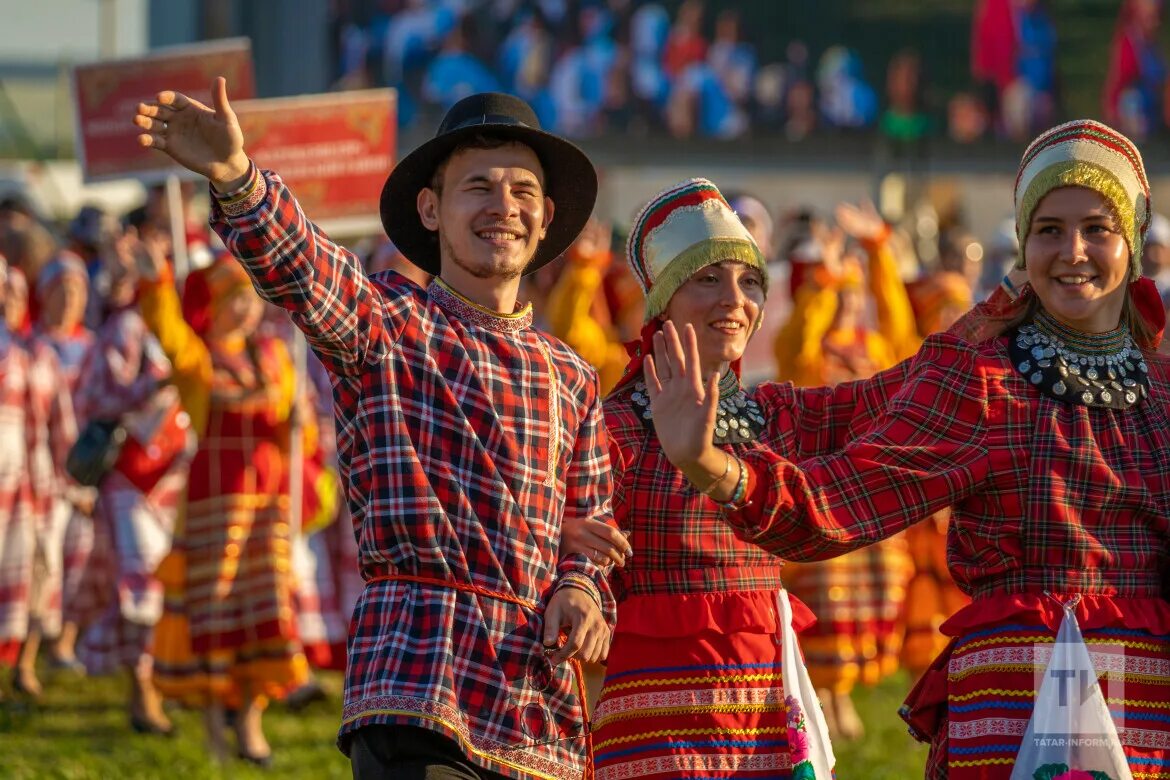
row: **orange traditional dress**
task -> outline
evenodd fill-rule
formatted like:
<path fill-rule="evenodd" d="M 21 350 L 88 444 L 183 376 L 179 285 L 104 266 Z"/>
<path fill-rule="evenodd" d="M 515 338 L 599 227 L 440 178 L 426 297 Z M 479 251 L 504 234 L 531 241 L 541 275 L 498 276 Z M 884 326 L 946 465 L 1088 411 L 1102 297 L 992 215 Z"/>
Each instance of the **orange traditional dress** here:
<path fill-rule="evenodd" d="M 800 635 L 814 686 L 847 695 L 859 681 L 870 686 L 897 670 L 902 638 L 900 624 L 912 571 L 905 538 L 899 537 L 822 562 L 789 565 L 785 572 L 785 585 L 808 605 L 819 621 Z M 899 354 L 905 331 L 914 327 L 911 309 L 891 253 L 870 252 L 869 282 L 871 295 L 881 302 L 878 311 L 879 329 L 837 326 L 838 295 L 845 289 L 859 292 L 863 281 L 859 271 L 834 276 L 820 266 L 796 293 L 793 314 L 776 339 L 776 354 L 780 377 L 799 386 L 814 387 L 867 378 L 894 365 L 906 354 Z"/>
<path fill-rule="evenodd" d="M 213 699 L 232 705 L 247 685 L 253 693 L 279 696 L 307 680 L 307 666 L 299 647 L 292 605 L 286 467 L 294 378 L 288 351 L 278 339 L 241 339 L 218 343 L 205 341 L 198 335 L 209 316 L 202 311 L 247 280 L 233 261 L 221 261 L 188 279 L 184 306 L 190 325 L 181 316 L 178 297 L 168 280 L 147 287 L 140 298 L 144 315 L 168 353 L 186 355 L 192 369 L 183 375 L 180 390 L 194 422 L 202 422 L 199 447 L 191 465 L 185 510 L 175 537 L 174 552 L 159 569 L 166 591 L 166 607 L 156 633 L 156 683 L 165 696 L 200 704 Z"/>
<path fill-rule="evenodd" d="M 585 254 L 574 245 L 566 254 L 566 262 L 546 301 L 546 313 L 549 333 L 562 340 L 598 371 L 602 393 L 608 393 L 620 378 L 628 360 L 624 346 L 616 335 L 610 319 L 603 287 L 606 273 L 612 262 L 612 253 L 607 249 Z"/>

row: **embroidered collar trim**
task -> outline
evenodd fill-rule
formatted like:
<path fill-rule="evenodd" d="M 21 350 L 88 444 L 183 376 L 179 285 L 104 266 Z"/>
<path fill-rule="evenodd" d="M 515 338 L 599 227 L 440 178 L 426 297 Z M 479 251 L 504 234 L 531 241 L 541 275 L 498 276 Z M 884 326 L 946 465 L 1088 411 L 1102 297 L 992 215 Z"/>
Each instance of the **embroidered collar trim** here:
<path fill-rule="evenodd" d="M 719 382 L 720 396 L 713 439 L 713 443 L 718 445 L 746 443 L 758 439 L 766 422 L 761 407 L 744 390 L 734 372 L 728 371 Z M 637 381 L 631 397 L 634 408 L 647 428 L 653 428 L 652 412 L 645 382 Z"/>
<path fill-rule="evenodd" d="M 1060 401 L 1085 406 L 1125 410 L 1140 404 L 1149 394 L 1148 366 L 1126 327 L 1102 334 L 1092 334 L 1075 331 L 1054 320 L 1042 310 L 1032 322 L 1019 327 L 1009 341 L 1009 352 L 1015 369 L 1045 395 Z"/>
<path fill-rule="evenodd" d="M 440 278 L 435 276 L 428 288 L 428 294 L 441 308 L 468 324 L 504 333 L 517 333 L 532 326 L 533 316 L 531 303 L 524 304 L 518 311 L 512 314 L 505 314 L 493 311 L 468 299 L 453 289 Z"/>

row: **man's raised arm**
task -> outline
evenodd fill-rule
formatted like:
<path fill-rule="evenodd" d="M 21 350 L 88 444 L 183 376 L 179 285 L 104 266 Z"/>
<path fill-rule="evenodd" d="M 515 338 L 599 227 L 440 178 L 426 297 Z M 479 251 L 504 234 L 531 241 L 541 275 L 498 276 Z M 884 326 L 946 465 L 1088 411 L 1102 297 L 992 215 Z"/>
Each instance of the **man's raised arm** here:
<path fill-rule="evenodd" d="M 137 137 L 141 145 L 160 150 L 185 167 L 209 179 L 213 196 L 211 225 L 250 274 L 261 297 L 289 311 L 319 356 L 335 374 L 357 375 L 365 365 L 382 359 L 399 333 L 411 302 L 408 297 L 389 298 L 369 282 L 354 254 L 337 245 L 308 220 L 278 175 L 255 168 L 245 152 L 243 134 L 227 97 L 226 81 L 218 76 L 213 86 L 213 107 L 208 107 L 182 94 L 169 91 L 160 93 L 155 102 L 140 104 L 133 122 L 145 131 Z"/>

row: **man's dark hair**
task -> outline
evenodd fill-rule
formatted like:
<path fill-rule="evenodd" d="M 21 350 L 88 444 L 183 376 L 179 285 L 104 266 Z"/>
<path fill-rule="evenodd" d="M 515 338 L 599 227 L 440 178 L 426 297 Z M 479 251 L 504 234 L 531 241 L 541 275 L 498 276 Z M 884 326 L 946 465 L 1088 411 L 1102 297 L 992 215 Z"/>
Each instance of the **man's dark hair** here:
<path fill-rule="evenodd" d="M 462 151 L 476 149 L 492 150 L 515 144 L 526 146 L 522 141 L 489 134 L 477 134 L 462 141 L 440 162 L 436 166 L 430 181 L 429 188 L 441 197 L 443 180 L 447 165 L 450 159 Z"/>

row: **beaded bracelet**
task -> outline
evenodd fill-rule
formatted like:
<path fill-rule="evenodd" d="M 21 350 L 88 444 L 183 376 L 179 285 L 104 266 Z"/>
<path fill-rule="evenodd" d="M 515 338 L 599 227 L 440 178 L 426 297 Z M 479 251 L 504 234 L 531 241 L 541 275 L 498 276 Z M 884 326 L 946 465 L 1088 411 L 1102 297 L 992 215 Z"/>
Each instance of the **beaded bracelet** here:
<path fill-rule="evenodd" d="M 730 498 L 725 502 L 719 502 L 720 507 L 725 510 L 736 510 L 741 509 L 747 505 L 743 503 L 746 496 L 747 478 L 747 473 L 746 466 L 740 458 L 736 455 L 735 460 L 739 468 L 739 474 L 736 485 Z"/>
<path fill-rule="evenodd" d="M 601 601 L 597 586 L 591 578 L 579 572 L 570 572 L 561 576 L 559 581 L 558 590 L 562 587 L 574 588 L 583 591 L 592 599 L 599 609 L 601 608 Z"/>
<path fill-rule="evenodd" d="M 255 164 L 250 162 L 249 173 L 244 184 L 239 188 L 227 193 L 216 193 L 215 196 L 220 208 L 224 214 L 230 217 L 237 217 L 248 213 L 256 208 L 264 199 L 267 193 L 266 181 Z"/>

